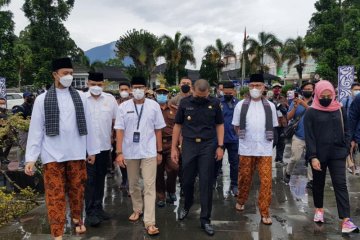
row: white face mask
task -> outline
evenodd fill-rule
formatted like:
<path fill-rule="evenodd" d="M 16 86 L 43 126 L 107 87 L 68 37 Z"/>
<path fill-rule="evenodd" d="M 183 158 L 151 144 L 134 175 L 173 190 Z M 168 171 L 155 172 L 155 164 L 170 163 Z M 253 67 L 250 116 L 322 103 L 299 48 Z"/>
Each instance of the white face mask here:
<path fill-rule="evenodd" d="M 250 96 L 255 99 L 257 99 L 262 96 L 262 91 L 257 89 L 250 89 Z"/>
<path fill-rule="evenodd" d="M 70 87 L 72 83 L 73 79 L 73 76 L 71 75 L 67 75 L 60 77 L 60 80 L 59 80 L 62 86 L 66 88 Z"/>
<path fill-rule="evenodd" d="M 140 100 L 144 98 L 145 94 L 145 93 L 144 89 L 134 89 L 133 91 L 133 95 L 136 100 Z"/>
<path fill-rule="evenodd" d="M 6 108 L 6 104 L 2 104 L 1 103 L 0 108 L 5 109 Z"/>
<path fill-rule="evenodd" d="M 90 93 L 96 96 L 102 95 L 101 94 L 103 90 L 103 88 L 98 86 L 91 86 L 89 89 Z"/>
<path fill-rule="evenodd" d="M 357 96 L 360 92 L 360 90 L 354 90 L 353 92 L 353 96 Z"/>
<path fill-rule="evenodd" d="M 122 98 L 126 98 L 129 97 L 129 93 L 126 91 L 121 91 L 120 94 L 121 99 Z"/>

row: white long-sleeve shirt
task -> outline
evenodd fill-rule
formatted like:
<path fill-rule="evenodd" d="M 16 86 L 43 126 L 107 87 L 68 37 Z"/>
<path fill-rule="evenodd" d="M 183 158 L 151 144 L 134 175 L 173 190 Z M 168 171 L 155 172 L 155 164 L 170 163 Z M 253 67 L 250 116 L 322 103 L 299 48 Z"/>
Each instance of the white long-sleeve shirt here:
<path fill-rule="evenodd" d="M 88 134 L 83 136 L 80 136 L 77 125 L 75 107 L 68 88 L 64 89 L 60 89 L 56 88 L 57 99 L 60 113 L 59 131 L 59 135 L 55 136 L 47 136 L 45 130 L 45 117 L 44 102 L 46 94 L 42 94 L 37 97 L 34 104 L 31 119 L 25 156 L 26 162 L 35 162 L 40 155 L 43 164 L 54 162 L 62 162 L 74 160 L 82 160 L 86 159 L 86 152 L 89 155 L 93 155 L 100 152 L 99 144 L 98 140 L 94 134 L 90 112 L 86 102 L 85 94 L 79 92 L 81 98 L 83 102 Z"/>

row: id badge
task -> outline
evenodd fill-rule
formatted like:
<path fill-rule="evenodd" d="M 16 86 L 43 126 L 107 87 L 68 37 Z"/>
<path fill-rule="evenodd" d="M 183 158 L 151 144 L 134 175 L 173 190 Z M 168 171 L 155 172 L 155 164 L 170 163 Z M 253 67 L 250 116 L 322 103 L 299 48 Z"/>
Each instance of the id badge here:
<path fill-rule="evenodd" d="M 133 142 L 135 143 L 139 143 L 140 141 L 140 132 L 134 132 L 133 138 Z"/>

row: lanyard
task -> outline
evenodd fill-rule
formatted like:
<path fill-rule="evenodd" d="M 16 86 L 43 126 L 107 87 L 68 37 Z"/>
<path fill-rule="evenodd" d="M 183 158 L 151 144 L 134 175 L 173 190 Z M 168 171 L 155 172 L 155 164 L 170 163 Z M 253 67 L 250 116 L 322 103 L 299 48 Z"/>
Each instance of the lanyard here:
<path fill-rule="evenodd" d="M 140 115 L 139 113 L 136 105 L 134 101 L 134 103 L 135 109 L 138 117 L 137 128 L 138 131 L 139 127 L 139 126 L 143 111 L 144 104 L 145 102 L 143 104 L 140 111 Z"/>

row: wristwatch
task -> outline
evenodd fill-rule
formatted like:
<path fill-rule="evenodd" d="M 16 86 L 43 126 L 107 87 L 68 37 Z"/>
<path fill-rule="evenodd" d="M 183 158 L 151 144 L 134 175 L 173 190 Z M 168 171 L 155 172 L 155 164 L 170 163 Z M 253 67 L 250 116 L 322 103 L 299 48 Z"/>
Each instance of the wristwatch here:
<path fill-rule="evenodd" d="M 221 148 L 222 150 L 226 150 L 225 149 L 224 145 L 218 145 L 217 148 Z"/>

